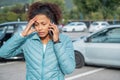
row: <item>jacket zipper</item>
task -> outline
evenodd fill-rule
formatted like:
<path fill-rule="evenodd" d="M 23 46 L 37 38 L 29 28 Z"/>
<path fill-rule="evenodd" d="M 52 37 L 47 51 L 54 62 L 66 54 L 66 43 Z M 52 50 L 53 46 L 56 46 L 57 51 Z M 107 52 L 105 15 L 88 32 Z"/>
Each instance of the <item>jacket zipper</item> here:
<path fill-rule="evenodd" d="M 42 80 L 44 80 L 44 76 L 43 78 L 44 75 L 43 70 L 44 72 L 43 68 L 44 70 L 44 56 L 43 45 L 42 46 L 42 50 L 43 54 L 42 59 Z"/>
<path fill-rule="evenodd" d="M 42 59 L 42 80 L 44 80 L 44 59 L 46 48 L 44 52 L 43 47 L 42 45 L 42 50 L 43 54 Z M 47 46 L 47 45 L 46 44 L 46 46 Z"/>
<path fill-rule="evenodd" d="M 42 80 L 44 80 L 44 59 L 47 48 L 48 42 L 46 45 L 45 52 L 43 49 L 43 45 L 42 48 L 43 55 L 42 58 Z"/>
<path fill-rule="evenodd" d="M 42 59 L 43 57 L 42 64 L 42 80 L 44 80 L 44 76 L 43 78 L 44 74 L 44 69 L 43 71 L 44 67 L 44 53 L 43 55 Z"/>

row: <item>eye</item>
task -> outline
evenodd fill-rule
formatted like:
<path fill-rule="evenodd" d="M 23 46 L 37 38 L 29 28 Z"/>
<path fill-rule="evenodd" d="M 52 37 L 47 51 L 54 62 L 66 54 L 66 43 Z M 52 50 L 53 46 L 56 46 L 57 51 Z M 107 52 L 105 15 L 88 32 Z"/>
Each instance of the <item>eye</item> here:
<path fill-rule="evenodd" d="M 46 23 L 44 22 L 42 22 L 42 25 L 46 25 Z"/>
<path fill-rule="evenodd" d="M 37 26 L 40 24 L 37 22 L 35 22 L 34 25 Z"/>

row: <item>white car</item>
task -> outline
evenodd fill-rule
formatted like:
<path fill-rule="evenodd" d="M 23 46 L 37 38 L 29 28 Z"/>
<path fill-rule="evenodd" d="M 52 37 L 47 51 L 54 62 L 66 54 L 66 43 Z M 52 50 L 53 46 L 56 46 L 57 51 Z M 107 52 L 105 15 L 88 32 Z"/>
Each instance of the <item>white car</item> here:
<path fill-rule="evenodd" d="M 99 30 L 103 28 L 108 26 L 110 24 L 106 21 L 96 21 L 92 23 L 91 23 L 89 28 L 89 32 L 94 32 Z"/>
<path fill-rule="evenodd" d="M 120 25 L 111 25 L 111 26 L 104 28 L 100 30 L 85 37 L 80 38 L 73 42 L 74 50 L 75 52 L 76 66 L 78 68 L 82 67 L 85 64 L 104 66 L 111 67 L 116 67 L 120 68 Z"/>
<path fill-rule="evenodd" d="M 78 31 L 85 31 L 87 28 L 86 24 L 83 22 L 72 22 L 66 25 L 62 28 L 62 31 L 65 32 Z"/>

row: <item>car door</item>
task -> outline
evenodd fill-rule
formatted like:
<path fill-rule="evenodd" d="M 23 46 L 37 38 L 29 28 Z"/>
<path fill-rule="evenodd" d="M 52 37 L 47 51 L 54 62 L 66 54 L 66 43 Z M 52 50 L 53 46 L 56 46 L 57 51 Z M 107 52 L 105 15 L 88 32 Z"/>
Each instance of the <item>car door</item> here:
<path fill-rule="evenodd" d="M 84 27 L 82 23 L 79 23 L 77 24 L 78 28 L 77 26 L 77 31 L 83 31 L 84 29 Z"/>
<path fill-rule="evenodd" d="M 86 52 L 87 62 L 95 64 L 99 64 L 110 65 L 119 65 L 120 67 L 120 27 L 116 28 L 111 28 L 103 30 L 87 38 L 89 38 L 89 40 L 90 41 L 86 42 Z"/>

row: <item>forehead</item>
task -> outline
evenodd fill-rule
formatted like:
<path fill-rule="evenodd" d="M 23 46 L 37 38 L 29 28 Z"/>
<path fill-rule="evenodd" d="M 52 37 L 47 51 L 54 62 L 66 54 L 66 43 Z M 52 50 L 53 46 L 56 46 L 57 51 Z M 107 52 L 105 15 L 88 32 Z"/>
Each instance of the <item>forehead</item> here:
<path fill-rule="evenodd" d="M 37 17 L 38 20 L 50 20 L 47 16 L 43 14 L 39 14 L 39 15 L 34 16 Z"/>

